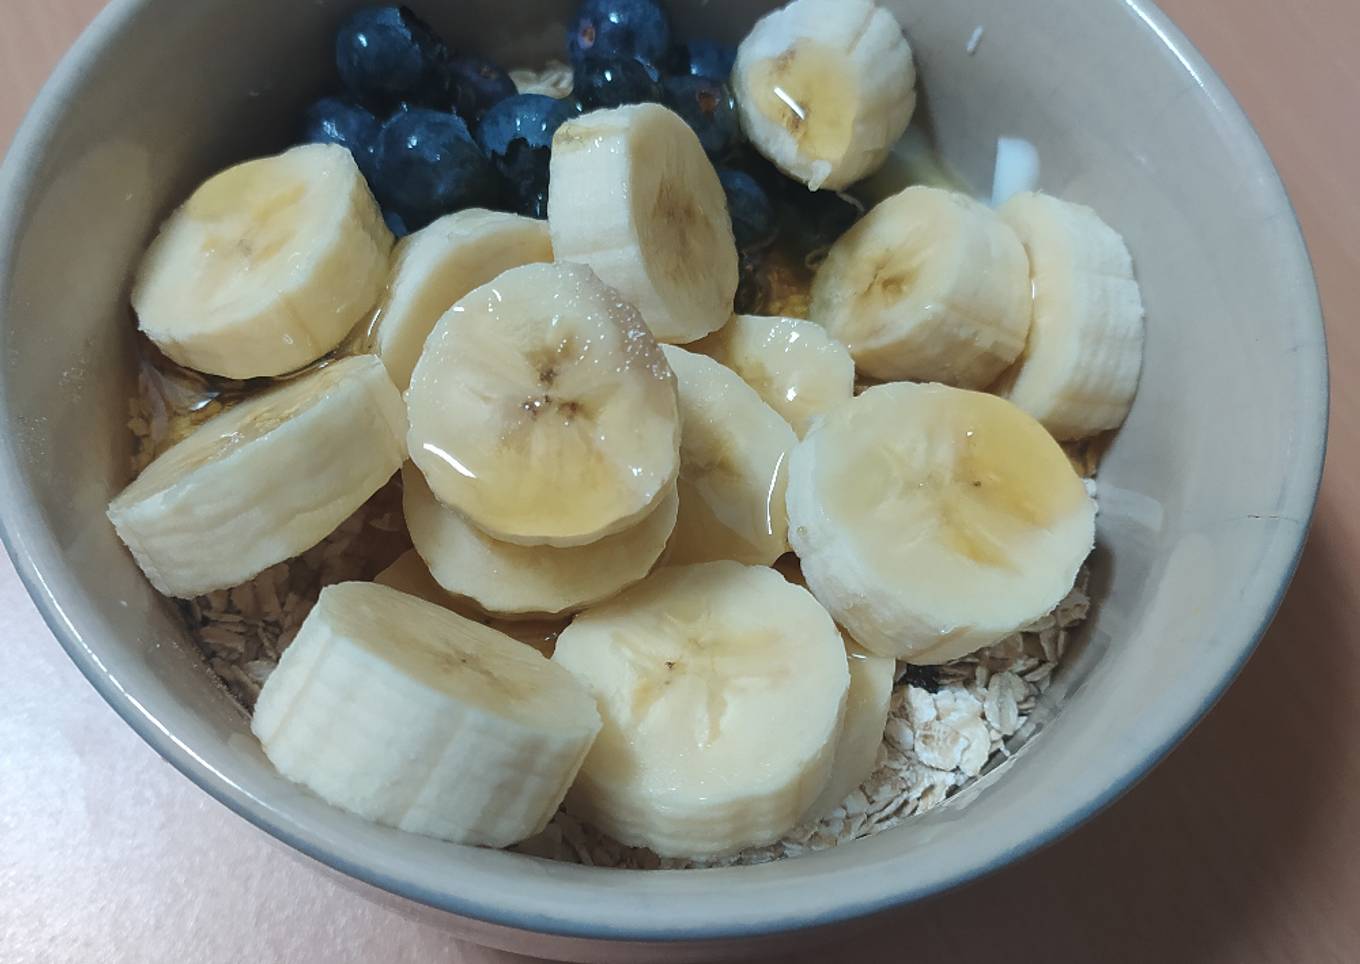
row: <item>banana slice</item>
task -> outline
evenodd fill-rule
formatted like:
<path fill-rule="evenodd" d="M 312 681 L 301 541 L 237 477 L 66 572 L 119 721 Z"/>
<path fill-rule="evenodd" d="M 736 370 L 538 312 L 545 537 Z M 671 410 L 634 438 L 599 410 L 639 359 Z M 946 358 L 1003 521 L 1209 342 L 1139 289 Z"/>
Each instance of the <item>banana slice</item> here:
<path fill-rule="evenodd" d="M 593 701 L 571 674 L 504 635 L 416 597 L 371 583 L 345 583 L 325 589 L 259 695 L 251 726 L 270 760 L 283 777 L 308 787 L 325 801 L 374 822 L 461 843 L 504 847 L 540 832 L 558 807 L 602 725 Z"/>
<path fill-rule="evenodd" d="M 517 545 L 496 541 L 436 500 L 420 472 L 409 464 L 403 470 L 405 517 L 416 549 L 425 560 L 436 582 L 451 594 L 470 599 L 485 612 L 506 615 L 564 615 L 609 598 L 646 576 L 658 561 L 675 526 L 678 500 L 673 490 L 645 518 L 631 528 L 588 545 L 569 548 Z"/>
<path fill-rule="evenodd" d="M 720 562 L 661 570 L 612 601 L 578 616 L 559 638 L 554 661 L 570 670 L 595 696 L 605 723 L 566 801 L 567 809 L 622 841 L 674 857 L 707 857 L 776 840 L 798 823 L 826 786 L 839 736 L 849 679 L 841 638 L 827 613 L 806 590 L 791 585 L 770 569 Z"/>
<path fill-rule="evenodd" d="M 401 397 L 376 356 L 358 356 L 334 362 L 236 406 L 206 422 L 156 460 L 108 506 L 108 516 L 154 587 L 164 594 L 184 598 L 238 585 L 274 564 L 297 555 L 320 542 L 392 477 L 404 460 L 405 415 Z"/>
<path fill-rule="evenodd" d="M 1062 450 L 1041 425 L 1010 402 L 994 396 L 942 386 L 899 383 L 871 388 L 825 417 L 791 455 L 788 494 L 790 537 L 811 591 L 858 643 L 878 654 L 922 664 L 944 663 L 995 642 L 1051 611 L 1070 589 L 1094 542 L 1095 506 Z"/>
<path fill-rule="evenodd" d="M 999 214 L 1021 239 L 1029 256 L 1032 277 L 1033 317 L 1024 354 L 995 388 L 1040 421 L 1059 441 L 1083 438 L 1120 426 L 1127 415 L 1137 387 L 1142 361 L 1144 314 L 1141 295 L 1125 241 L 1089 208 L 1041 194 L 1019 194 L 1002 207 Z"/>
<path fill-rule="evenodd" d="M 679 514 L 671 541 L 668 564 L 683 565 L 727 559 L 754 565 L 769 565 L 788 550 L 787 519 L 785 501 L 788 455 L 798 440 L 791 427 L 734 372 L 710 358 L 671 345 L 662 348 L 678 380 L 682 429 L 679 482 Z"/>
<path fill-rule="evenodd" d="M 733 77 L 742 125 L 753 145 L 779 168 L 811 189 L 840 190 L 876 171 L 907 128 L 916 104 L 916 74 L 912 52 L 893 14 L 867 0 L 797 0 L 759 20 L 739 47 Z"/>
<path fill-rule="evenodd" d="M 855 374 L 854 363 L 846 347 L 829 336 L 824 328 L 811 322 L 791 318 L 738 315 L 720 330 L 689 347 L 704 354 L 736 372 L 762 399 L 791 425 L 800 438 L 805 435 L 813 419 L 853 396 Z"/>
<path fill-rule="evenodd" d="M 393 238 L 349 150 L 333 144 L 299 146 L 279 156 L 256 160 L 229 169 L 208 180 L 168 219 L 142 261 L 131 297 L 142 330 L 172 361 L 200 371 L 240 379 L 278 375 L 300 369 L 332 350 L 376 305 L 388 276 Z"/>
<path fill-rule="evenodd" d="M 723 188 L 695 133 L 677 114 L 656 104 L 642 104 L 591 113 L 563 124 L 554 137 L 550 174 L 553 187 L 547 209 L 556 258 L 586 264 L 638 308 L 658 341 L 681 344 L 693 341 L 722 326 L 731 315 L 738 282 L 738 259 Z"/>
<path fill-rule="evenodd" d="M 583 266 L 558 263 L 516 267 L 466 296 L 437 324 L 414 371 L 408 396 L 410 454 L 439 500 L 463 513 L 472 523 L 496 539 L 523 545 L 581 546 L 632 527 L 667 495 L 678 470 L 679 420 L 674 376 L 637 311 Z"/>
<path fill-rule="evenodd" d="M 428 336 L 448 309 L 472 290 L 491 281 L 511 267 L 554 260 L 546 222 L 511 214 L 471 208 L 447 216 L 405 238 L 396 247 L 393 271 L 385 297 L 378 310 L 371 335 L 374 351 L 382 358 L 398 388 L 405 390 Z"/>
<path fill-rule="evenodd" d="M 850 678 L 843 728 L 836 747 L 831 774 L 825 789 L 810 809 L 809 816 L 819 818 L 834 810 L 851 793 L 865 782 L 874 771 L 888 719 L 897 665 L 896 659 L 874 655 L 847 639 L 845 645 Z"/>
<path fill-rule="evenodd" d="M 812 283 L 810 317 L 847 346 L 860 370 L 882 380 L 937 381 L 965 388 L 987 388 L 1021 353 L 1030 321 L 1031 301 L 1028 263 L 1022 243 L 994 211 L 962 194 L 918 185 L 882 201 L 834 244 Z"/>
<path fill-rule="evenodd" d="M 497 630 L 517 641 L 533 647 L 546 657 L 551 658 L 557 637 L 570 620 L 564 619 L 496 619 L 481 611 L 467 600 L 456 597 L 444 590 L 431 574 L 425 562 L 413 548 L 406 552 L 374 579 L 375 583 L 397 590 L 451 610 L 462 616 Z"/>

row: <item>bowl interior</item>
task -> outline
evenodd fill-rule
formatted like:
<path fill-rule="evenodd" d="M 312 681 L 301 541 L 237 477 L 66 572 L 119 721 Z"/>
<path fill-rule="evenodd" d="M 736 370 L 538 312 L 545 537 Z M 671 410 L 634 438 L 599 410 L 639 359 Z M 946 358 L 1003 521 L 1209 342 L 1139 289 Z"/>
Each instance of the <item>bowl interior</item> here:
<path fill-rule="evenodd" d="M 127 409 L 133 361 L 127 278 L 160 218 L 205 175 L 232 161 L 287 145 L 303 104 L 330 86 L 329 37 L 351 2 L 116 0 L 49 84 L 7 162 L 0 199 L 2 514 L 9 549 L 58 636 L 97 688 L 158 750 L 226 804 L 323 862 L 388 889 L 476 919 L 552 933 L 640 939 L 734 936 L 844 918 L 938 890 L 1024 853 L 1089 815 L 1153 763 L 1202 713 L 1246 657 L 1277 603 L 1306 529 L 1320 468 L 1326 410 L 1325 359 L 1316 297 L 1295 219 L 1267 157 L 1230 96 L 1172 25 L 1142 0 L 891 1 L 919 56 L 924 94 L 918 118 L 952 168 L 981 192 L 988 188 L 997 136 L 1024 136 L 1039 147 L 1044 190 L 1092 205 L 1130 241 L 1147 302 L 1148 332 L 1143 381 L 1134 410 L 1103 465 L 1095 615 L 1078 652 L 1047 697 L 1019 757 L 941 808 L 877 837 L 793 862 L 704 872 L 615 873 L 454 846 L 374 827 L 331 809 L 274 774 L 248 731 L 246 718 L 207 672 L 172 609 L 148 587 L 103 516 L 106 502 L 128 479 Z M 457 44 L 519 66 L 561 55 L 567 0 L 430 2 L 421 11 Z M 672 2 L 683 33 L 736 40 L 770 2 Z M 986 29 L 975 54 L 965 48 L 978 25 Z"/>

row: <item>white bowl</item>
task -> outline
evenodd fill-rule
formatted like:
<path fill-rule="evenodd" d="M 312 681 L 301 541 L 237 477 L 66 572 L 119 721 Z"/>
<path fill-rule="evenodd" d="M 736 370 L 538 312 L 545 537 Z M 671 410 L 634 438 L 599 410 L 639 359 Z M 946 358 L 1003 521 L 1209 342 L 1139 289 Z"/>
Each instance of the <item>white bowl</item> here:
<path fill-rule="evenodd" d="M 24 580 L 68 654 L 119 714 L 168 760 L 226 805 L 289 844 L 346 874 L 451 913 L 444 919 L 463 936 L 542 955 L 639 960 L 638 942 L 740 941 L 852 918 L 930 895 L 1011 861 L 1073 828 L 1126 789 L 1181 738 L 1233 678 L 1271 618 L 1290 577 L 1311 515 L 1323 457 L 1327 400 L 1324 336 L 1309 263 L 1288 199 L 1257 137 L 1223 85 L 1179 32 L 1147 0 L 898 0 L 892 2 L 921 59 L 925 95 L 920 113 L 950 164 L 980 190 L 987 188 L 997 136 L 1022 136 L 1040 148 L 1044 189 L 1092 205 L 1128 237 L 1147 300 L 1146 368 L 1135 408 L 1103 465 L 1095 618 L 1036 715 L 1040 728 L 1013 760 L 940 808 L 888 833 L 810 857 L 769 865 L 698 872 L 618 872 L 555 864 L 499 852 L 467 849 L 364 824 L 277 777 L 263 757 L 243 714 L 207 672 L 171 607 L 148 587 L 103 516 L 106 500 L 126 482 L 133 334 L 127 303 L 128 274 L 161 217 L 201 178 L 227 162 L 284 146 L 304 103 L 329 84 L 329 35 L 353 3 L 329 0 L 114 0 L 61 65 L 16 139 L 0 183 L 0 366 L 0 494 L 5 541 Z M 531 63 L 559 53 L 568 0 L 520 3 L 426 0 L 424 10 L 446 34 L 505 60 Z M 672 1 L 685 31 L 736 39 L 768 3 Z M 712 953 L 719 945 L 668 945 L 647 953 Z M 987 28 L 975 55 L 964 49 L 976 26 Z"/>

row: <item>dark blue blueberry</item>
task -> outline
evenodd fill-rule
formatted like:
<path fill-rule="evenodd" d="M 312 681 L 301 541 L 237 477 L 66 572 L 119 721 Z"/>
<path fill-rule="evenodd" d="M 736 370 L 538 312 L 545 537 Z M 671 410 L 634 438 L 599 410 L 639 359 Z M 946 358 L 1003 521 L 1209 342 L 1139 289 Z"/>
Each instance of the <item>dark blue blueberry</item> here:
<path fill-rule="evenodd" d="M 735 99 L 726 84 L 711 78 L 684 75 L 667 78 L 664 83 L 667 102 L 694 130 L 706 152 L 714 156 L 721 156 L 729 152 L 742 138 Z"/>
<path fill-rule="evenodd" d="M 671 24 L 665 9 L 655 0 L 583 0 L 568 27 L 568 50 L 573 66 L 578 67 L 589 58 L 638 59 L 657 66 L 664 64 L 671 50 Z"/>
<path fill-rule="evenodd" d="M 428 26 L 405 6 L 370 6 L 359 9 L 339 30 L 336 40 L 336 61 L 342 83 L 351 95 L 374 110 L 388 110 L 400 100 L 433 107 L 449 107 L 451 87 L 447 72 L 448 52 L 446 46 Z"/>
<path fill-rule="evenodd" d="M 495 170 L 479 149 L 462 120 L 457 115 L 420 108 L 394 114 L 384 125 L 378 140 L 375 191 L 380 201 L 402 218 L 413 231 L 441 216 L 466 207 L 494 205 L 499 197 L 499 180 Z"/>
<path fill-rule="evenodd" d="M 736 55 L 736 48 L 709 40 L 692 40 L 683 45 L 681 56 L 683 67 L 690 75 L 718 78 L 727 80 L 732 72 Z"/>
<path fill-rule="evenodd" d="M 476 133 L 477 143 L 502 176 L 506 185 L 509 206 L 519 213 L 534 217 L 545 217 L 549 180 L 549 166 L 553 136 L 560 125 L 576 113 L 573 103 L 538 94 L 518 94 L 496 104 L 484 115 Z"/>
<path fill-rule="evenodd" d="M 766 192 L 752 176 L 742 171 L 726 168 L 720 168 L 717 173 L 726 195 L 736 243 L 741 250 L 748 250 L 761 247 L 773 240 L 777 226 L 774 208 Z"/>
<path fill-rule="evenodd" d="M 784 199 L 783 224 L 791 242 L 805 252 L 816 251 L 831 245 L 864 215 L 864 207 L 848 195 L 827 191 L 811 192 L 799 184 L 799 190 L 789 192 Z"/>
<path fill-rule="evenodd" d="M 388 210 L 383 210 L 383 218 L 385 223 L 394 236 L 398 239 L 404 238 L 411 233 L 409 228 L 402 217 L 394 211 Z"/>
<path fill-rule="evenodd" d="M 458 113 L 470 121 L 475 121 L 494 105 L 516 94 L 516 87 L 506 71 L 492 62 L 477 57 L 457 57 L 449 62 L 449 71 L 455 95 L 455 106 Z"/>
<path fill-rule="evenodd" d="M 591 58 L 585 61 L 577 68 L 574 80 L 574 94 L 583 110 L 612 108 L 630 104 L 664 101 L 665 94 L 658 75 L 650 66 L 631 59 L 608 60 Z"/>
<path fill-rule="evenodd" d="M 333 143 L 349 148 L 365 177 L 371 180 L 373 176 L 376 144 L 381 124 L 368 110 L 346 99 L 329 96 L 316 102 L 305 112 L 303 141 L 307 143 Z"/>

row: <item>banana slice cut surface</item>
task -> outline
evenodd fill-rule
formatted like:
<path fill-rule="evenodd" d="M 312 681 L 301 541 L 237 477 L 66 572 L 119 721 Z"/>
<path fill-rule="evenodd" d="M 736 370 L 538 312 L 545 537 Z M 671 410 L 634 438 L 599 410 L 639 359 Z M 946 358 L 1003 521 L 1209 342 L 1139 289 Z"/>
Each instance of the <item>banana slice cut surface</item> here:
<path fill-rule="evenodd" d="M 791 541 L 810 589 L 857 642 L 875 653 L 921 663 L 946 663 L 995 642 L 1051 611 L 1072 587 L 1079 568 L 1093 547 L 1095 506 L 1060 447 L 1037 421 L 1003 398 L 943 386 L 900 383 L 873 387 L 824 418 L 792 453 L 788 496 Z"/>
<path fill-rule="evenodd" d="M 1034 416 L 1060 441 L 1083 438 L 1120 426 L 1126 417 L 1135 394 L 1142 363 L 1144 320 L 1142 299 L 1129 252 L 1122 238 L 1089 208 L 1041 194 L 1027 193 L 1012 198 L 999 212 L 1025 245 L 1031 268 L 1033 292 L 1033 317 L 1024 353 L 995 389 Z"/>
<path fill-rule="evenodd" d="M 663 569 L 611 601 L 578 616 L 559 638 L 554 660 L 572 672 L 595 695 L 605 724 L 568 798 L 567 808 L 625 843 L 649 847 L 662 856 L 702 857 L 771 842 L 795 826 L 825 788 L 840 731 L 849 682 L 844 647 L 831 618 L 810 594 L 769 569 L 721 562 Z"/>
<path fill-rule="evenodd" d="M 302 368 L 334 349 L 377 303 L 388 276 L 393 238 L 348 148 L 328 144 L 299 146 L 283 154 L 234 166 L 207 181 L 166 221 L 141 263 L 131 298 L 142 331 L 174 362 L 200 371 L 240 379 L 279 375 Z"/>
<path fill-rule="evenodd" d="M 681 344 L 693 341 L 722 326 L 731 315 L 738 284 L 738 258 L 723 188 L 695 133 L 677 114 L 657 104 L 642 104 L 589 113 L 562 125 L 554 136 L 550 173 L 549 219 L 556 258 L 586 264 L 638 308 L 658 341 Z"/>
<path fill-rule="evenodd" d="M 836 241 L 813 280 L 810 317 L 848 347 L 859 369 L 881 380 L 935 381 L 967 388 L 986 388 L 1020 355 L 1030 323 L 1031 297 L 1028 260 L 1019 238 L 995 212 L 964 194 L 918 185 L 884 200 Z"/>
<path fill-rule="evenodd" d="M 791 428 L 739 375 L 710 358 L 671 345 L 663 348 L 679 383 L 682 428 L 678 515 L 667 563 L 682 565 L 726 559 L 756 565 L 770 565 L 788 549 L 786 498 L 788 456 L 798 439 Z"/>
<path fill-rule="evenodd" d="M 109 518 L 153 585 L 164 594 L 186 598 L 238 585 L 270 566 L 304 552 L 321 541 L 393 476 L 405 458 L 406 411 L 380 360 L 370 355 L 343 359 L 285 383 L 212 418 L 150 464 L 108 507 Z"/>
<path fill-rule="evenodd" d="M 251 727 L 281 775 L 305 786 L 330 803 L 375 822 L 460 843 L 504 847 L 540 832 L 558 807 L 602 724 L 591 697 L 567 671 L 507 636 L 443 608 L 385 586 L 368 583 L 345 583 L 325 589 L 258 697 Z"/>
<path fill-rule="evenodd" d="M 448 592 L 471 600 L 488 613 L 507 615 L 563 615 L 605 599 L 645 577 L 660 558 L 676 522 L 678 498 L 672 489 L 655 509 L 633 527 L 590 544 L 576 547 L 524 546 L 496 541 L 465 520 L 459 513 L 437 501 L 420 472 L 408 463 L 403 471 L 405 519 L 417 550 L 427 563 L 433 577 Z"/>
<path fill-rule="evenodd" d="M 916 74 L 912 52 L 894 15 L 868 0 L 797 0 L 761 19 L 740 45 L 732 77 L 743 128 L 753 145 L 784 172 L 813 189 L 840 190 L 878 170 L 907 127 L 916 106 Z"/>
<path fill-rule="evenodd" d="M 465 295 L 515 266 L 554 260 L 546 222 L 516 215 L 479 209 L 468 209 L 443 217 L 399 242 L 395 250 L 392 276 L 375 318 L 371 336 L 374 351 L 381 357 L 398 387 L 405 390 L 426 340 L 442 316 Z"/>
<path fill-rule="evenodd" d="M 620 532 L 638 522 L 667 495 L 678 471 L 679 422 L 674 375 L 637 311 L 584 266 L 562 263 L 515 267 L 462 299 L 436 326 L 415 369 L 407 396 L 411 455 L 437 498 L 495 539 L 525 545 L 580 546 Z"/>

